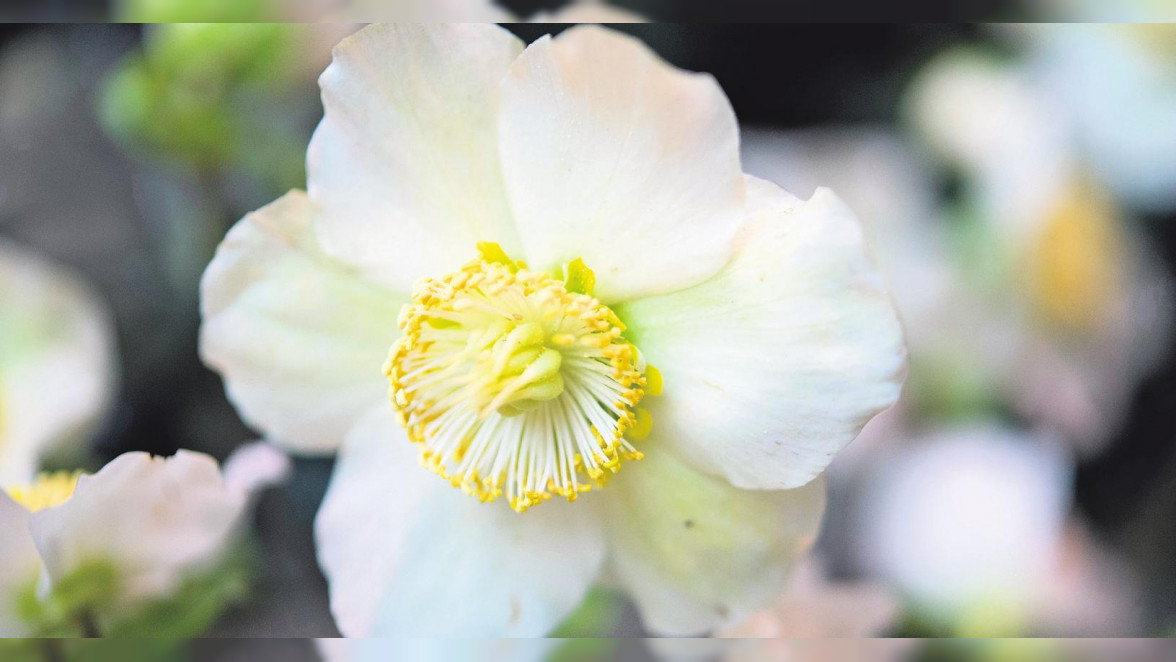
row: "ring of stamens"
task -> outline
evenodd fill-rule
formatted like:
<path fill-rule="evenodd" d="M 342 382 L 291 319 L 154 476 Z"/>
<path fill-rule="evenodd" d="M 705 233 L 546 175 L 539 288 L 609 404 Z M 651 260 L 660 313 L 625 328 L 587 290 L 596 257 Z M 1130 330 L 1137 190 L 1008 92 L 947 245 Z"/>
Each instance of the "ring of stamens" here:
<path fill-rule="evenodd" d="M 411 440 L 422 446 L 422 463 L 457 487 L 487 503 L 505 495 L 513 509 L 520 512 L 557 494 L 573 502 L 580 493 L 603 485 L 624 461 L 643 457 L 624 436 L 642 437 L 650 424 L 646 412 L 634 413 L 646 385 L 638 352 L 622 335 L 624 326 L 613 312 L 590 295 L 592 274 L 579 260 L 571 264 L 566 282 L 547 273 L 529 271 L 523 263 L 510 261 L 495 245 L 483 245 L 483 256 L 444 278 L 422 280 L 398 319 L 403 336 L 393 345 L 384 371 L 390 380 L 392 399 Z"/>

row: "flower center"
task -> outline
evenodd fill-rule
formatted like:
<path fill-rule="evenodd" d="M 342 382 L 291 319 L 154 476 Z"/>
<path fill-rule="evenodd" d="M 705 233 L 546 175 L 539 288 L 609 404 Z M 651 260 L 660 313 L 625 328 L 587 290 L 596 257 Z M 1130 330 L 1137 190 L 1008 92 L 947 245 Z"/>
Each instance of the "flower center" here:
<path fill-rule="evenodd" d="M 595 275 L 578 259 L 568 265 L 565 278 L 528 270 L 524 263 L 510 260 L 496 244 L 479 244 L 482 258 L 443 278 L 422 280 L 400 315 L 401 338 L 393 345 L 385 370 L 391 384 L 392 398 L 412 441 L 422 445 L 422 463 L 464 491 L 488 502 L 505 494 L 512 508 L 521 512 L 557 493 L 571 502 L 594 485 L 601 488 L 622 461 L 642 458 L 629 440 L 643 440 L 653 423 L 647 412 L 635 408 L 650 384 L 659 385 L 655 369 L 643 366 L 636 348 L 622 337 L 624 326 L 614 313 L 591 295 Z"/>
<path fill-rule="evenodd" d="M 72 496 L 82 472 L 63 472 L 41 473 L 32 484 L 12 487 L 6 490 L 11 498 L 29 510 L 34 512 L 59 505 L 63 503 Z"/>
<path fill-rule="evenodd" d="M 1058 203 L 1029 256 L 1032 272 L 1030 293 L 1036 310 L 1046 322 L 1065 330 L 1083 332 L 1095 326 L 1113 302 L 1123 259 L 1122 242 L 1114 223 L 1114 210 L 1105 196 L 1092 189 L 1075 185 Z"/>

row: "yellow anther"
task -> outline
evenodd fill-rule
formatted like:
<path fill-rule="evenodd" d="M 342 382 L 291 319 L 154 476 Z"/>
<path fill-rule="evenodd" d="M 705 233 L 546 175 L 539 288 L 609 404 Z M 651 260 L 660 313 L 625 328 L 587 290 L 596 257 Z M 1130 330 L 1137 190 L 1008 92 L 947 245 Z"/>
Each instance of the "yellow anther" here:
<path fill-rule="evenodd" d="M 595 280 L 595 274 L 584 262 L 580 257 L 567 264 L 567 274 L 565 280 L 565 287 L 568 292 L 579 293 L 590 295 L 594 294 Z"/>
<path fill-rule="evenodd" d="M 644 374 L 645 383 L 644 390 L 646 395 L 653 396 L 661 396 L 663 387 L 663 379 L 659 370 L 651 364 L 646 364 Z"/>
<path fill-rule="evenodd" d="M 626 432 L 626 437 L 635 441 L 642 441 L 646 439 L 652 430 L 653 422 L 652 416 L 646 408 L 637 408 L 635 412 L 635 421 L 631 429 Z"/>

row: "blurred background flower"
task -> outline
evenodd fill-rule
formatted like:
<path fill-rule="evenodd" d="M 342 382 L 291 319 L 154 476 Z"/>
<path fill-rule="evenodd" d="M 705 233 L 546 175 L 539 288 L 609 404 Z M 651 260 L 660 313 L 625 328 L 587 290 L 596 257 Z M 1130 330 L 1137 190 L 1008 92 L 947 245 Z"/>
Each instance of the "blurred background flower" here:
<path fill-rule="evenodd" d="M 108 310 L 88 285 L 68 270 L 0 239 L 0 488 L 31 480 L 37 471 L 48 466 L 76 466 L 86 461 L 91 439 L 110 413 L 118 378 L 118 366 L 112 320 Z"/>
<path fill-rule="evenodd" d="M 1169 634 L 1176 623 L 1176 445 L 1176 368 L 1170 347 L 1170 272 L 1176 256 L 1171 43 L 1163 27 L 1040 26 L 992 29 L 949 26 L 648 26 L 626 27 L 677 66 L 714 72 L 742 121 L 744 169 L 806 197 L 819 185 L 833 188 L 859 216 L 906 325 L 911 351 L 910 379 L 899 406 L 875 422 L 830 468 L 828 514 L 814 554 L 820 568 L 797 576 L 771 610 L 758 614 L 735 633 L 781 628 L 800 604 L 812 632 L 852 626 L 891 634 Z M 221 383 L 196 360 L 196 280 L 224 231 L 244 213 L 304 183 L 302 155 L 321 108 L 313 82 L 336 38 L 352 27 L 254 27 L 0 26 L 0 236 L 19 247 L 19 260 L 0 253 L 0 274 L 28 261 L 63 265 L 102 316 L 112 318 L 121 354 L 106 373 L 109 408 L 93 403 L 79 431 L 99 463 L 130 449 L 167 454 L 186 446 L 224 459 L 241 440 L 254 438 L 225 400 Z M 309 528 L 331 468 L 330 460 L 299 459 L 288 484 L 259 498 L 257 520 L 264 568 L 247 605 L 216 623 L 214 634 L 335 635 Z M 1171 650 L 1126 642 L 1112 651 L 1077 651 L 1052 643 L 1021 647 L 979 643 L 898 651 L 964 660 L 1161 659 Z M 590 631 L 640 635 L 640 623 L 629 605 L 604 599 L 606 619 L 585 618 Z M 100 323 L 80 323 L 92 339 L 67 342 L 68 361 L 99 366 Z M 690 5 L 633 0 L 622 8 L 659 19 L 686 16 Z M 549 5 L 505 0 L 494 9 L 529 18 Z M 212 658 L 248 649 L 248 644 L 202 643 L 197 651 Z M 0 336 L 0 382 L 10 389 L 8 340 Z M 289 644 L 284 659 L 318 659 L 314 647 Z M 551 28 L 517 24 L 511 29 L 530 41 Z M 1 281 L 0 324 L 16 310 Z M 757 659 L 803 659 L 797 651 L 774 650 Z M 224 12 L 258 12 L 254 3 L 225 3 Z M 153 3 L 127 4 L 122 11 L 155 12 Z M 64 407 L 64 400 L 33 398 L 45 406 Z M 37 290 L 20 285 L 18 301 Z M 651 656 L 639 645 L 624 652 Z"/>

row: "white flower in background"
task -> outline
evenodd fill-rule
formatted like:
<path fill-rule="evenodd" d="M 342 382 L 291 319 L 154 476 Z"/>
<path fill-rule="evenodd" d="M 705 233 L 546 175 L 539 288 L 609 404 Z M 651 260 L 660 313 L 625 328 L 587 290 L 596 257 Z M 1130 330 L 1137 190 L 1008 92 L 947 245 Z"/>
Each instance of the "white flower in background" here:
<path fill-rule="evenodd" d="M 778 640 L 791 639 L 865 638 L 884 636 L 897 625 L 901 610 L 898 599 L 893 590 L 879 582 L 850 580 L 838 581 L 830 580 L 820 558 L 812 552 L 799 564 L 783 593 L 768 608 L 758 612 L 744 622 L 719 633 L 723 637 Z"/>
<path fill-rule="evenodd" d="M 911 440 L 905 447 L 875 454 L 875 470 L 855 501 L 855 519 L 861 533 L 855 547 L 861 565 L 878 577 L 891 582 L 912 601 L 924 618 L 961 636 L 1073 635 L 1094 633 L 1117 636 L 1134 634 L 1138 626 L 1129 583 L 1106 552 L 1099 550 L 1090 539 L 1071 534 L 1067 521 L 1074 464 L 1051 439 L 982 422 L 968 426 L 945 429 Z"/>
<path fill-rule="evenodd" d="M 322 81 L 325 114 L 308 151 L 309 193 L 293 192 L 244 219 L 227 237 L 203 279 L 202 357 L 225 376 L 228 393 L 245 419 L 296 451 L 324 453 L 343 447 L 317 523 L 318 557 L 330 583 L 332 611 L 344 635 L 544 636 L 574 608 L 596 580 L 614 581 L 633 598 L 648 628 L 659 633 L 696 633 L 739 619 L 778 596 L 793 558 L 811 542 L 820 520 L 824 488 L 816 477 L 872 416 L 895 401 L 905 360 L 897 320 L 864 250 L 857 220 L 824 188 L 806 202 L 740 171 L 735 115 L 712 77 L 674 70 L 635 39 L 596 27 L 575 28 L 527 46 L 495 25 L 425 27 L 371 26 L 339 45 Z"/>
<path fill-rule="evenodd" d="M 1027 75 L 1044 87 L 1073 122 L 1079 145 L 1102 180 L 1129 204 L 1143 211 L 1176 212 L 1176 28 L 1169 24 L 1112 25 L 1092 24 L 1047 24 L 1020 27 L 1013 35 L 1028 42 L 1020 45 L 1027 50 L 1023 66 Z M 1115 3 L 1116 12 L 1125 10 L 1123 3 Z M 1157 3 L 1145 11 L 1159 10 Z"/>
<path fill-rule="evenodd" d="M 89 627 L 100 633 L 110 633 L 148 608 L 175 595 L 184 583 L 219 569 L 237 541 L 250 495 L 282 478 L 285 473 L 271 462 L 258 463 L 258 449 L 248 447 L 244 462 L 231 458 L 233 482 L 223 478 L 214 458 L 185 450 L 165 459 L 138 452 L 123 454 L 92 475 L 63 473 L 43 474 L 29 484 L 0 491 L 0 527 L 6 534 L 0 542 L 0 635 L 86 634 Z M 17 606 L 32 598 L 45 602 L 48 616 L 61 617 L 59 599 L 69 600 L 66 610 L 81 609 L 86 623 L 27 623 Z M 104 582 L 80 604 L 75 604 L 81 580 Z M 57 596 L 55 589 L 70 585 L 68 596 Z M 42 631 L 42 627 L 72 627 L 80 629 Z"/>
<path fill-rule="evenodd" d="M 548 639 L 485 639 L 454 637 L 443 638 L 418 638 L 408 637 L 386 638 L 336 638 L 315 640 L 315 647 L 324 662 L 385 662 L 389 660 L 412 660 L 420 662 L 541 662 L 551 659 L 550 655 L 560 641 Z"/>
<path fill-rule="evenodd" d="M 950 52 L 931 62 L 912 85 L 906 104 L 913 127 L 938 157 L 958 169 L 964 178 L 963 207 L 948 212 L 954 237 L 951 247 L 960 287 L 985 310 L 993 333 L 1004 332 L 998 350 L 984 356 L 1021 413 L 1055 426 L 1086 451 L 1096 451 L 1122 416 L 1133 386 L 1167 345 L 1168 287 L 1161 270 L 1109 195 L 1089 175 L 1078 155 L 1064 116 L 1020 72 L 972 52 Z"/>
<path fill-rule="evenodd" d="M 724 662 L 834 662 L 840 660 L 869 660 L 873 662 L 893 662 L 915 659 L 914 653 L 921 643 L 913 640 L 859 637 L 813 636 L 808 637 L 788 636 L 758 638 L 748 635 L 738 640 L 721 638 L 706 639 L 696 638 L 669 638 L 644 640 L 653 659 L 665 662 L 711 662 L 718 659 Z"/>
<path fill-rule="evenodd" d="M 45 455 L 76 456 L 110 406 L 116 382 L 117 367 L 113 323 L 106 310 L 89 288 L 74 274 L 0 239 L 0 487 L 32 479 Z"/>

